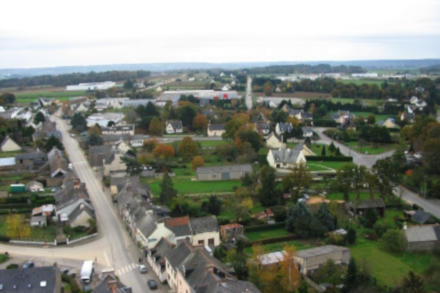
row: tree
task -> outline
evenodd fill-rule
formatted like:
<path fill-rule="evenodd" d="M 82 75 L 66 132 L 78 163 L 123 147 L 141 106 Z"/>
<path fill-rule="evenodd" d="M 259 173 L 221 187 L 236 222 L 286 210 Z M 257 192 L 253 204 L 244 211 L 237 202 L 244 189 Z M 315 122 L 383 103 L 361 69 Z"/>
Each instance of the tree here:
<path fill-rule="evenodd" d="M 378 218 L 378 216 L 377 212 L 373 209 L 366 209 L 368 210 L 364 213 L 366 214 L 360 218 L 360 223 L 361 221 L 362 225 L 368 228 L 372 228 L 376 222 Z"/>
<path fill-rule="evenodd" d="M 102 137 L 100 135 L 93 133 L 88 136 L 87 141 L 88 146 L 104 145 L 103 144 L 104 142 Z"/>
<path fill-rule="evenodd" d="M 424 142 L 423 147 L 423 159 L 428 171 L 434 174 L 440 174 L 440 139 L 433 138 L 429 138 Z"/>
<path fill-rule="evenodd" d="M 159 144 L 154 148 L 153 153 L 153 154 L 156 158 L 163 159 L 169 159 L 173 157 L 174 155 L 174 149 L 172 146 L 164 144 Z"/>
<path fill-rule="evenodd" d="M 208 126 L 208 119 L 202 114 L 198 114 L 194 117 L 193 121 L 192 126 L 195 131 L 205 132 Z"/>
<path fill-rule="evenodd" d="M 12 239 L 21 239 L 28 238 L 30 235 L 30 227 L 28 224 L 24 224 L 23 221 L 22 216 L 19 214 L 9 214 L 7 217 L 5 222 L 6 226 L 6 236 Z"/>
<path fill-rule="evenodd" d="M 160 201 L 161 203 L 166 205 L 170 204 L 172 200 L 176 197 L 177 193 L 177 191 L 173 188 L 173 184 L 172 180 L 167 171 L 165 171 L 163 177 L 162 181 L 160 185 L 161 189 L 160 196 Z"/>
<path fill-rule="evenodd" d="M 345 236 L 345 242 L 350 245 L 354 244 L 356 241 L 356 230 L 351 227 L 348 230 L 346 235 Z"/>
<path fill-rule="evenodd" d="M 15 102 L 16 98 L 14 94 L 6 92 L 7 93 L 2 93 L 0 96 L 0 104 L 4 106 L 4 105 L 9 104 L 13 104 Z"/>
<path fill-rule="evenodd" d="M 35 115 L 34 119 L 34 123 L 37 124 L 41 122 L 44 122 L 45 121 L 45 117 L 43 113 L 40 111 Z"/>
<path fill-rule="evenodd" d="M 350 292 L 357 287 L 358 283 L 358 272 L 357 265 L 354 258 L 350 258 L 349 264 L 347 269 L 347 273 L 345 278 L 344 281 L 344 285 L 343 292 Z"/>
<path fill-rule="evenodd" d="M 263 91 L 266 96 L 271 96 L 273 91 L 273 85 L 271 81 L 269 79 L 263 86 Z"/>
<path fill-rule="evenodd" d="M 234 215 L 235 221 L 240 222 L 245 222 L 249 220 L 251 211 L 253 207 L 253 202 L 251 198 L 247 197 L 248 198 L 240 199 L 242 200 L 236 199 L 231 201 L 231 211 L 232 209 Z"/>
<path fill-rule="evenodd" d="M 291 192 L 293 200 L 297 199 L 302 189 L 307 187 L 311 184 L 312 180 L 312 175 L 311 173 L 304 164 L 300 164 L 294 167 L 291 173 L 283 177 L 282 181 L 282 185 L 285 192 Z"/>
<path fill-rule="evenodd" d="M 293 207 L 288 210 L 286 222 L 286 229 L 290 232 L 296 233 L 299 237 L 305 238 L 309 237 L 312 233 L 310 226 L 312 222 L 313 216 L 311 212 L 303 202 L 297 202 Z"/>
<path fill-rule="evenodd" d="M 192 161 L 191 164 L 193 169 L 195 170 L 199 167 L 204 166 L 205 163 L 203 157 L 201 156 L 195 156 Z"/>
<path fill-rule="evenodd" d="M 43 148 L 46 151 L 44 152 L 49 152 L 53 147 L 57 147 L 60 150 L 64 150 L 64 147 L 60 140 L 54 136 L 50 136 L 48 140 L 46 141 L 45 142 Z"/>
<path fill-rule="evenodd" d="M 321 154 L 321 156 L 326 156 L 326 149 L 324 144 L 322 147 Z"/>
<path fill-rule="evenodd" d="M 248 276 L 249 272 L 247 265 L 247 256 L 245 252 L 244 253 L 244 248 L 245 246 L 243 240 L 238 240 L 236 244 L 235 254 L 234 255 L 232 259 L 232 266 L 236 275 L 239 280 L 246 280 Z"/>
<path fill-rule="evenodd" d="M 134 176 L 139 175 L 142 171 L 142 167 L 141 165 L 136 158 L 136 156 L 133 156 L 128 154 L 120 158 L 125 163 L 126 167 L 126 170 L 129 175 Z"/>
<path fill-rule="evenodd" d="M 215 195 L 211 195 L 208 200 L 208 201 L 203 204 L 202 208 L 208 212 L 209 213 L 217 216 L 218 215 L 220 214 L 222 205 L 222 201 L 216 196 Z"/>
<path fill-rule="evenodd" d="M 87 130 L 87 122 L 83 115 L 80 113 L 75 113 L 72 117 L 70 122 L 73 129 L 79 132 L 83 132 L 83 131 Z"/>
<path fill-rule="evenodd" d="M 327 203 L 323 202 L 325 203 L 321 204 L 318 210 L 315 215 L 315 216 L 320 223 L 325 227 L 326 227 L 327 231 L 331 231 L 335 229 L 336 229 L 336 219 L 334 215 L 331 212 Z"/>
<path fill-rule="evenodd" d="M 149 102 L 146 106 L 141 105 L 136 108 L 136 113 L 139 115 L 140 119 L 139 126 L 145 129 L 149 128 L 150 121 L 154 118 L 152 117 L 158 117 L 160 113 L 159 112 L 156 107 L 153 103 Z"/>
<path fill-rule="evenodd" d="M 192 128 L 192 124 L 194 119 L 196 116 L 197 112 L 195 107 L 194 104 L 185 102 L 186 103 L 179 107 L 178 112 L 178 116 L 182 121 L 183 126 L 190 128 Z"/>
<path fill-rule="evenodd" d="M 197 143 L 190 137 L 187 136 L 183 138 L 183 139 L 178 145 L 178 155 L 182 157 L 185 161 L 189 161 L 195 156 L 199 154 L 199 148 Z"/>
<path fill-rule="evenodd" d="M 269 166 L 265 166 L 261 168 L 260 175 L 260 179 L 261 185 L 258 191 L 258 196 L 260 201 L 263 206 L 270 206 L 275 205 L 279 203 L 281 199 L 281 192 L 277 189 L 275 180 L 276 178 L 275 170 Z"/>
<path fill-rule="evenodd" d="M 134 82 L 130 79 L 129 79 L 125 81 L 123 85 L 123 87 L 125 90 L 129 90 L 134 89 Z"/>
<path fill-rule="evenodd" d="M 162 123 L 157 117 L 153 117 L 150 122 L 148 129 L 150 134 L 153 135 L 158 136 L 162 135 L 163 128 L 162 127 Z"/>
<path fill-rule="evenodd" d="M 400 292 L 407 293 L 421 293 L 425 292 L 423 279 L 415 274 L 414 273 L 413 271 L 409 271 L 408 276 L 405 277 L 402 282 L 402 291 Z"/>
<path fill-rule="evenodd" d="M 367 123 L 371 125 L 375 124 L 376 120 L 376 119 L 374 114 L 369 114 L 371 115 L 368 115 L 367 119 Z"/>
<path fill-rule="evenodd" d="M 392 229 L 385 232 L 386 233 L 382 236 L 381 243 L 383 248 L 388 251 L 394 253 L 401 253 L 405 251 L 407 247 L 407 240 L 405 236 L 402 231 L 396 229 Z"/>

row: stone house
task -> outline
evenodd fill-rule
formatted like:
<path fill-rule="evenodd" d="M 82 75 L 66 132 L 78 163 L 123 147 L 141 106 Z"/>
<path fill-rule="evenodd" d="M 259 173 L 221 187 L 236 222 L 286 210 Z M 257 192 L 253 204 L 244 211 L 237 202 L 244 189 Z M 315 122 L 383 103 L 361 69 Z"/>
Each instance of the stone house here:
<path fill-rule="evenodd" d="M 225 125 L 223 124 L 211 124 L 211 122 L 208 126 L 207 131 L 207 136 L 210 137 L 221 137 L 225 132 Z"/>
<path fill-rule="evenodd" d="M 318 269 L 319 267 L 323 265 L 329 260 L 333 260 L 337 264 L 348 265 L 350 258 L 350 249 L 345 247 L 333 245 L 326 245 L 322 246 L 308 249 L 298 251 L 296 256 L 294 256 L 294 260 L 298 265 L 300 272 L 306 274 L 311 271 Z"/>
<path fill-rule="evenodd" d="M 197 180 L 204 181 L 228 180 L 234 180 L 241 179 L 246 174 L 252 174 L 253 170 L 251 164 L 244 164 L 240 165 L 229 165 L 223 166 L 201 167 L 196 168 L 196 176 Z"/>
<path fill-rule="evenodd" d="M 183 125 L 181 120 L 167 120 L 165 124 L 165 130 L 167 134 L 183 133 Z"/>

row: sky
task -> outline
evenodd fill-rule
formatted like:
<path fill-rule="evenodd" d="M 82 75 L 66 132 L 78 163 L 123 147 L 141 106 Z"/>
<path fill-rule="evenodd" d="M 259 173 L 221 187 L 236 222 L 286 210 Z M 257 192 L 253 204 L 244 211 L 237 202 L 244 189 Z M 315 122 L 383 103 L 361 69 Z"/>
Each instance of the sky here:
<path fill-rule="evenodd" d="M 406 59 L 440 58 L 440 0 L 309 0 L 305 1 L 289 0 L 221 0 L 217 1 L 203 0 L 125 0 L 121 1 L 81 0 L 70 1 L 62 0 L 15 0 L 11 1 L 0 1 L 0 68 L 20 68 L 108 64 L 182 62 L 215 62 L 296 61 Z"/>

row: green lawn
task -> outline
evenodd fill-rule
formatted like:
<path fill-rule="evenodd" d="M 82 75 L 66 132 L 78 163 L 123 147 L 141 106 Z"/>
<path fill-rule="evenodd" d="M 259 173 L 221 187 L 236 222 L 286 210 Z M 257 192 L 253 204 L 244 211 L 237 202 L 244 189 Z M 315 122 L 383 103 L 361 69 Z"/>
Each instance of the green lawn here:
<path fill-rule="evenodd" d="M 395 148 L 397 146 L 394 144 L 371 144 L 359 145 L 357 140 L 344 143 L 352 149 L 360 153 L 374 154 L 378 154 L 386 152 L 391 150 Z"/>
<path fill-rule="evenodd" d="M 382 120 L 386 120 L 386 119 L 391 117 L 393 115 L 383 114 L 375 114 L 371 112 L 352 112 L 355 116 L 356 118 L 361 116 L 365 118 L 366 118 L 371 114 L 375 116 L 376 122 L 377 123 Z"/>
<path fill-rule="evenodd" d="M 224 141 L 222 140 L 207 140 L 205 141 L 199 141 L 200 144 L 202 148 L 214 148 L 219 145 L 224 143 Z"/>
<path fill-rule="evenodd" d="M 334 193 L 329 193 L 327 196 L 328 199 L 333 200 L 344 200 L 344 197 L 342 193 L 340 192 L 332 192 Z M 366 191 L 361 191 L 360 194 L 360 199 L 369 199 L 370 197 L 370 193 Z M 349 199 L 352 200 L 356 199 L 357 194 L 351 193 L 349 195 Z M 375 198 L 379 197 L 379 195 L 377 194 L 375 194 Z"/>
<path fill-rule="evenodd" d="M 274 243 L 267 244 L 263 245 L 263 248 L 266 253 L 274 252 L 275 251 L 279 251 L 283 250 L 286 245 L 293 246 L 291 245 L 295 246 L 295 247 L 297 251 L 314 247 L 315 246 L 308 242 L 304 240 L 292 240 L 290 241 L 286 241 Z M 253 251 L 252 247 L 247 247 L 246 249 L 245 247 L 245 252 L 250 256 L 251 256 Z"/>
<path fill-rule="evenodd" d="M 391 286 L 400 283 L 403 277 L 405 277 L 408 273 L 411 270 L 419 274 L 423 272 L 429 265 L 432 255 L 427 254 L 409 253 L 405 253 L 401 255 L 394 255 L 380 249 L 377 241 L 374 241 L 358 238 L 355 245 L 350 246 L 351 254 L 359 264 L 366 262 L 373 276 L 377 278 L 379 284 Z"/>
<path fill-rule="evenodd" d="M 14 157 L 18 154 L 22 153 L 22 151 L 13 151 L 9 152 L 0 152 L 0 158 L 13 157 Z"/>
<path fill-rule="evenodd" d="M 194 181 L 189 177 L 174 177 L 172 179 L 174 187 L 177 190 L 178 194 L 192 194 L 219 193 L 233 193 L 235 188 L 241 186 L 241 180 L 217 181 Z M 160 187 L 161 179 L 155 179 L 149 182 L 145 179 L 144 181 L 149 184 L 152 192 L 155 196 L 159 196 L 160 192 Z"/>
<path fill-rule="evenodd" d="M 55 239 L 56 235 L 56 227 L 54 226 L 49 226 L 44 228 L 36 227 L 32 227 L 30 237 L 23 240 L 42 241 L 52 241 Z M 3 215 L 1 216 L 0 217 L 0 235 L 5 236 L 6 236 L 6 219 L 7 215 Z M 29 223 L 27 219 L 26 220 L 24 216 L 22 216 L 22 221 L 23 221 L 22 225 L 29 225 Z"/>
<path fill-rule="evenodd" d="M 34 90 L 36 91 L 16 92 L 14 93 L 16 97 L 17 102 L 22 103 L 29 103 L 33 102 L 39 98 L 42 97 L 59 99 L 60 100 L 67 100 L 73 97 L 82 96 L 82 95 L 86 95 L 88 93 L 85 91 L 60 91 L 38 90 Z"/>
<path fill-rule="evenodd" d="M 262 231 L 250 232 L 246 232 L 245 235 L 250 241 L 254 241 L 277 237 L 286 236 L 290 235 L 290 234 L 286 229 L 282 228 L 278 228 L 269 230 Z"/>
<path fill-rule="evenodd" d="M 331 169 L 337 170 L 340 169 L 343 164 L 346 164 L 350 162 L 331 161 L 308 161 L 307 163 L 307 167 L 312 171 L 329 171 L 329 167 Z"/>

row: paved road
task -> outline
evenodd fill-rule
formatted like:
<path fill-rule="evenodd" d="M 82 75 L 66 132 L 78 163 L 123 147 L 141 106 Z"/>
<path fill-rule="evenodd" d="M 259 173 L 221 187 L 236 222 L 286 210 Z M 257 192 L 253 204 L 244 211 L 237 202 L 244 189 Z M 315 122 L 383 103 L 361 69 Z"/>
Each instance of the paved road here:
<path fill-rule="evenodd" d="M 136 246 L 123 227 L 117 214 L 112 204 L 109 196 L 104 193 L 101 183 L 97 178 L 87 161 L 76 140 L 70 137 L 66 122 L 58 118 L 54 118 L 57 123 L 57 127 L 61 132 L 63 136 L 63 144 L 75 171 L 80 180 L 85 183 L 95 209 L 100 237 L 97 239 L 85 244 L 69 247 L 44 248 L 38 247 L 29 247 L 0 244 L 0 250 L 7 251 L 13 256 L 20 256 L 24 257 L 52 259 L 55 261 L 66 262 L 70 259 L 83 260 L 94 259 L 101 268 L 113 268 L 116 273 L 124 284 L 131 287 L 135 293 L 148 292 L 150 291 L 146 285 L 147 277 L 139 273 L 137 269 L 138 253 Z M 148 272 L 148 277 L 157 280 L 152 272 Z M 154 292 L 166 292 L 166 288 L 160 288 L 160 290 Z"/>
<path fill-rule="evenodd" d="M 417 193 L 413 192 L 402 186 L 399 186 L 394 189 L 394 194 L 399 197 L 400 197 L 407 202 L 411 204 L 415 204 L 423 208 L 426 212 L 430 213 L 438 218 L 440 218 L 440 201 L 438 200 L 431 199 L 427 199 L 420 197 Z"/>
<path fill-rule="evenodd" d="M 318 134 L 319 138 L 318 143 L 322 143 L 328 145 L 332 143 L 340 149 L 341 153 L 347 156 L 353 156 L 353 162 L 358 165 L 363 165 L 367 167 L 367 168 L 371 168 L 377 161 L 383 159 L 392 155 L 394 151 L 390 151 L 383 153 L 375 155 L 362 154 L 357 152 L 346 146 L 332 139 L 323 133 L 328 128 L 322 127 L 314 127 L 313 130 Z"/>
<path fill-rule="evenodd" d="M 252 79 L 249 75 L 247 78 L 247 85 L 245 98 L 245 102 L 248 110 L 252 109 L 253 104 L 252 95 Z"/>

